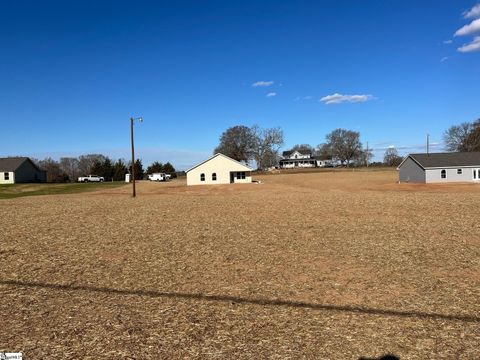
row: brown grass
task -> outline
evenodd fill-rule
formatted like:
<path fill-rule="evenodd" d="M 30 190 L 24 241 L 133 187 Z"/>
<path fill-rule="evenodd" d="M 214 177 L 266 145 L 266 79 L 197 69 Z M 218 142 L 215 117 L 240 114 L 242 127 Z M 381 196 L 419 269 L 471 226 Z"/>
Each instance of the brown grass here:
<path fill-rule="evenodd" d="M 480 359 L 480 185 L 425 185 L 397 184 L 395 171 L 341 172 L 258 176 L 262 184 L 186 187 L 184 182 L 156 183 L 139 182 L 137 199 L 129 198 L 129 186 L 90 193 L 22 198 L 0 201 L 0 319 L 0 351 L 22 351 L 26 359 L 53 358 L 58 359 L 283 358 L 355 359 L 393 353 L 403 359 Z"/>

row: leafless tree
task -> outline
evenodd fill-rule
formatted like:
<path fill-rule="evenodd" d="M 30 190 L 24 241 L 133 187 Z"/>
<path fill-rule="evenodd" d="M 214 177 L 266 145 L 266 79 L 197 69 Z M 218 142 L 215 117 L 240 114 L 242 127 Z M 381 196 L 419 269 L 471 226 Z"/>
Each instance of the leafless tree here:
<path fill-rule="evenodd" d="M 283 130 L 279 127 L 273 128 L 262 129 L 257 126 L 253 126 L 252 130 L 255 135 L 255 143 L 254 154 L 255 160 L 257 164 L 257 168 L 262 169 L 272 166 L 275 166 L 278 162 L 278 155 L 279 149 L 283 146 L 284 142 Z"/>
<path fill-rule="evenodd" d="M 384 156 L 384 164 L 388 166 L 397 166 L 402 162 L 402 158 L 403 157 L 399 156 L 397 149 L 393 147 L 390 147 L 386 149 Z"/>
<path fill-rule="evenodd" d="M 471 151 L 467 142 L 467 140 L 474 127 L 473 123 L 465 122 L 459 125 L 455 125 L 449 128 L 444 134 L 444 138 L 445 146 L 448 151 L 460 151 L 458 152 L 467 151 Z"/>
<path fill-rule="evenodd" d="M 321 144 L 319 144 L 315 150 L 315 155 L 321 159 L 322 160 L 331 160 L 333 157 L 333 151 L 331 146 L 329 145 L 331 144 L 323 143 Z"/>
<path fill-rule="evenodd" d="M 343 164 L 348 166 L 352 160 L 358 159 L 362 152 L 362 145 L 360 141 L 360 133 L 353 131 L 339 128 L 339 129 L 334 130 L 326 136 L 327 144 L 332 150 L 333 159 L 339 161 Z"/>
<path fill-rule="evenodd" d="M 67 157 L 61 157 L 60 160 L 59 165 L 61 170 L 68 175 L 70 181 L 75 182 L 79 174 L 78 169 L 79 161 L 77 158 Z"/>
<path fill-rule="evenodd" d="M 290 149 L 293 151 L 301 151 L 308 152 L 313 155 L 315 152 L 315 151 L 314 147 L 308 144 L 296 144 Z"/>
<path fill-rule="evenodd" d="M 100 154 L 86 154 L 88 155 L 83 155 L 79 156 L 78 161 L 78 171 L 80 176 L 84 176 L 90 174 L 92 168 L 95 163 L 98 162 L 103 163 L 105 160 L 105 156 Z"/>
<path fill-rule="evenodd" d="M 247 162 L 254 158 L 256 143 L 256 136 L 253 130 L 248 127 L 240 125 L 232 127 L 223 132 L 221 136 L 219 145 L 215 148 L 214 153 L 221 153 L 230 157 L 238 161 L 243 161 Z"/>

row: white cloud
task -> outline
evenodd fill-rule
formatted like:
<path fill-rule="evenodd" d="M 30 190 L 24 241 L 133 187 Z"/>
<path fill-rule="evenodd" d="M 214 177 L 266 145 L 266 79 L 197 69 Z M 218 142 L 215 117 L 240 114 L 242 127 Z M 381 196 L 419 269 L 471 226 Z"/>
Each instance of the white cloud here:
<path fill-rule="evenodd" d="M 446 56 L 444 57 L 439 61 L 442 62 L 446 61 L 446 60 L 450 57 Z"/>
<path fill-rule="evenodd" d="M 465 19 L 466 18 L 476 18 L 480 17 L 480 3 L 476 5 L 472 8 L 472 9 L 463 13 Z"/>
<path fill-rule="evenodd" d="M 354 103 L 361 102 L 365 102 L 373 99 L 375 98 L 371 95 L 344 95 L 336 93 L 335 94 L 329 95 L 321 98 L 319 101 L 322 102 L 327 105 L 334 104 L 340 104 L 346 102 Z"/>
<path fill-rule="evenodd" d="M 278 94 L 275 92 L 271 92 L 267 94 L 266 97 L 274 97 Z"/>
<path fill-rule="evenodd" d="M 450 39 L 448 40 L 443 41 L 444 44 L 452 44 L 453 42 L 454 41 Z"/>
<path fill-rule="evenodd" d="M 480 32 L 480 19 L 476 19 L 478 20 L 474 20 L 469 24 L 464 26 L 455 32 L 455 36 L 463 36 L 472 34 L 478 32 Z"/>
<path fill-rule="evenodd" d="M 480 36 L 478 36 L 474 38 L 471 43 L 467 44 L 465 44 L 456 50 L 463 53 L 471 52 L 480 51 Z"/>
<path fill-rule="evenodd" d="M 258 81 L 254 83 L 253 82 L 252 87 L 268 87 L 274 84 L 274 81 Z"/>

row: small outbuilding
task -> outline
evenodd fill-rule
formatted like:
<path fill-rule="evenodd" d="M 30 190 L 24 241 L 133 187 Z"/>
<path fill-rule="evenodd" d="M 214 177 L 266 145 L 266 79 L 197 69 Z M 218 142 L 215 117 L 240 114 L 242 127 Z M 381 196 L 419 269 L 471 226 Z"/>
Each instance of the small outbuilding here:
<path fill-rule="evenodd" d="M 455 153 L 431 153 L 411 154 L 406 157 L 398 167 L 400 182 L 429 183 L 456 182 L 480 182 L 480 152 L 459 152 Z"/>
<path fill-rule="evenodd" d="M 9 157 L 7 158 L 0 158 L 0 184 L 30 183 L 46 182 L 46 171 L 40 169 L 32 160 L 27 157 Z"/>
<path fill-rule="evenodd" d="M 227 156 L 220 153 L 218 153 L 208 159 L 198 164 L 186 171 L 187 185 L 207 185 L 237 183 L 252 183 L 251 173 L 253 169 Z"/>

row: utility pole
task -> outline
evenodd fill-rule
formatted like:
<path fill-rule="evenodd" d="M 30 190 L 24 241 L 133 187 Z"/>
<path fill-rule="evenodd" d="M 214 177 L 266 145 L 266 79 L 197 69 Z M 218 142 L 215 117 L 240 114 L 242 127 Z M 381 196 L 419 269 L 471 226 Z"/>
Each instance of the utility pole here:
<path fill-rule="evenodd" d="M 134 144 L 134 121 L 137 120 L 141 123 L 144 120 L 140 117 L 136 118 L 131 117 L 130 119 L 131 147 L 131 151 L 132 159 L 131 163 L 132 189 L 132 197 L 136 197 L 135 178 L 135 165 Z"/>
<path fill-rule="evenodd" d="M 429 135 L 427 132 L 427 156 L 429 156 Z"/>
<path fill-rule="evenodd" d="M 368 169 L 369 165 L 369 145 L 367 140 L 366 158 L 366 166 Z"/>

